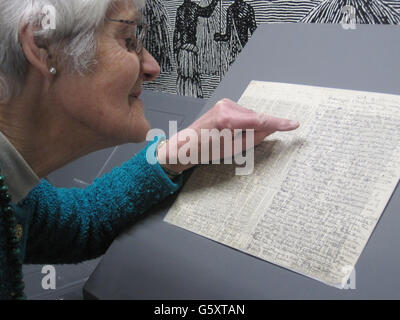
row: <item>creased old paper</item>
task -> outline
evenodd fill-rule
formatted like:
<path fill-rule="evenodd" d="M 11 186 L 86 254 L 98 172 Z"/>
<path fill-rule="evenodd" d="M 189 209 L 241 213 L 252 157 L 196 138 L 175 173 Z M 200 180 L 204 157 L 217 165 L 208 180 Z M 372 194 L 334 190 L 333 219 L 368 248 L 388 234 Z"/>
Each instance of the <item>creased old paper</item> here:
<path fill-rule="evenodd" d="M 298 85 L 252 81 L 238 103 L 256 111 L 300 121 L 301 126 L 297 131 L 273 134 L 255 149 L 255 169 L 251 176 L 235 176 L 234 165 L 202 165 L 196 169 L 166 216 L 165 221 L 265 260 L 335 286 L 342 286 L 347 280 L 399 180 L 400 174 L 400 96 Z"/>

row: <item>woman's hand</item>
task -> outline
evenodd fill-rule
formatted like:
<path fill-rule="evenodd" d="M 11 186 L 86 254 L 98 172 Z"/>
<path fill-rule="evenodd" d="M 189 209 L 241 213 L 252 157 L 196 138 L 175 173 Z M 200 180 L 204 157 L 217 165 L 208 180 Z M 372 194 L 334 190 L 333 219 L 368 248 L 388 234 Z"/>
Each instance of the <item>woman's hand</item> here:
<path fill-rule="evenodd" d="M 175 172 L 180 172 L 188 169 L 199 163 L 208 162 L 217 159 L 231 157 L 235 154 L 260 144 L 266 137 L 277 131 L 289 131 L 299 128 L 298 122 L 257 113 L 253 111 L 243 107 L 228 99 L 223 99 L 190 126 L 173 136 L 158 149 L 158 156 L 161 164 L 169 170 Z M 182 155 L 182 150 L 189 157 L 189 152 L 198 151 L 195 155 L 196 163 L 182 163 L 180 155 Z M 246 129 L 254 129 L 254 140 L 250 140 L 252 145 L 246 145 Z M 203 129 L 214 130 L 213 139 L 211 136 L 201 139 L 202 133 L 207 132 Z M 228 135 L 226 141 L 229 145 L 226 150 L 222 136 L 221 131 Z M 235 134 L 240 140 L 235 149 L 234 142 Z M 213 142 L 214 138 L 218 139 L 217 143 Z M 244 134 L 238 136 L 243 131 Z M 177 159 L 175 162 L 171 159 Z"/>

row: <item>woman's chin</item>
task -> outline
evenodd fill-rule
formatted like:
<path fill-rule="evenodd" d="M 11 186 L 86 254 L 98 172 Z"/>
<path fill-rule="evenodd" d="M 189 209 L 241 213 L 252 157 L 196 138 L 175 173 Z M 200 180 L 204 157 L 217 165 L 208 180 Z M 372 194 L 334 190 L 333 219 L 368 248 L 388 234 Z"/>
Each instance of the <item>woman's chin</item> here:
<path fill-rule="evenodd" d="M 145 141 L 148 132 L 151 128 L 150 124 L 149 123 L 145 117 L 143 116 L 144 117 L 139 117 L 136 119 L 132 128 L 130 131 L 129 143 L 140 143 Z"/>
<path fill-rule="evenodd" d="M 131 128 L 129 138 L 129 142 L 137 143 L 145 141 L 147 133 L 151 128 L 151 127 L 148 121 L 145 117 L 144 112 L 144 105 L 143 101 L 136 97 L 129 96 L 129 105 L 131 109 L 131 113 L 130 115 L 133 126 Z"/>

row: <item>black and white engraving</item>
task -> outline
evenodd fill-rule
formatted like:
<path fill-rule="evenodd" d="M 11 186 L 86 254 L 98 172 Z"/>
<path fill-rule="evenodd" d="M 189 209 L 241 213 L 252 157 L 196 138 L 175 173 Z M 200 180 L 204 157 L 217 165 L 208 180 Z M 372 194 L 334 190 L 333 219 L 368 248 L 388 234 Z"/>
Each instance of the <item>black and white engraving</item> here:
<path fill-rule="evenodd" d="M 177 9 L 174 35 L 173 39 L 174 53 L 177 64 L 177 94 L 199 97 L 203 97 L 199 68 L 198 54 L 199 50 L 197 44 L 197 30 L 198 20 L 200 17 L 207 18 L 211 16 L 219 0 L 213 0 L 208 6 L 203 7 L 190 0 L 184 0 L 183 4 Z"/>
<path fill-rule="evenodd" d="M 396 0 L 219 0 L 147 0 L 146 10 L 147 22 L 151 25 L 148 40 L 145 45 L 160 63 L 162 70 L 160 77 L 154 82 L 144 85 L 148 89 L 196 97 L 209 98 L 241 50 L 246 44 L 257 26 L 266 23 L 342 23 L 344 18 L 343 7 L 348 6 L 355 7 L 355 24 L 400 24 L 400 1 Z"/>

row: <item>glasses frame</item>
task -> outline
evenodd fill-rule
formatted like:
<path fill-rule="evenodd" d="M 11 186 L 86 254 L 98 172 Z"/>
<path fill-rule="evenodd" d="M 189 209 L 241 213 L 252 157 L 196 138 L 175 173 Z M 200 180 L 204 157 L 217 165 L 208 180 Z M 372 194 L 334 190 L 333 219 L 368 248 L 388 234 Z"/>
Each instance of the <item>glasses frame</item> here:
<path fill-rule="evenodd" d="M 140 22 L 133 20 L 127 20 L 119 19 L 107 18 L 107 20 L 114 22 L 122 23 L 130 25 L 134 25 L 141 29 L 138 33 L 134 34 L 135 40 L 135 48 L 128 48 L 128 51 L 131 52 L 135 51 L 139 56 L 143 53 L 144 45 L 144 41 L 149 27 L 148 24 Z"/>

